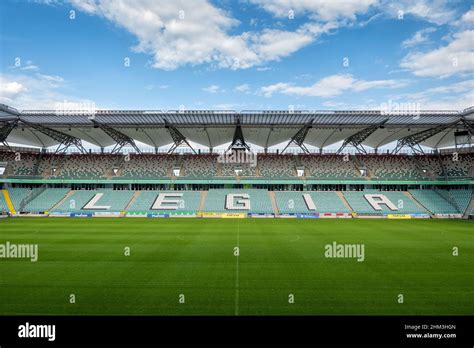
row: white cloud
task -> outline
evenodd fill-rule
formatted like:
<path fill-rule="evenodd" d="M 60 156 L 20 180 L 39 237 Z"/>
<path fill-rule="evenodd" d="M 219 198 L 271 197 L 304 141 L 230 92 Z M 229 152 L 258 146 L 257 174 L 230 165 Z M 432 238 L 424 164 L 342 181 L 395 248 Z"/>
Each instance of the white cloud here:
<path fill-rule="evenodd" d="M 408 69 L 416 76 L 431 77 L 445 77 L 457 74 L 474 72 L 474 30 L 468 30 L 454 34 L 451 42 L 447 45 L 425 53 L 416 52 L 409 54 L 403 58 L 400 67 Z"/>
<path fill-rule="evenodd" d="M 417 45 L 427 41 L 428 39 L 428 34 L 433 32 L 437 30 L 433 27 L 429 27 L 418 31 L 410 38 L 402 42 L 402 46 L 405 47 L 409 47 Z"/>
<path fill-rule="evenodd" d="M 52 75 L 42 74 L 39 73 L 35 75 L 40 79 L 47 81 L 48 81 L 53 84 L 59 84 L 65 81 L 64 80 L 62 77 L 56 75 Z"/>
<path fill-rule="evenodd" d="M 406 85 L 407 81 L 389 80 L 376 80 L 368 81 L 355 79 L 351 74 L 341 74 L 324 77 L 310 86 L 297 86 L 287 83 L 279 83 L 262 87 L 259 92 L 268 97 L 275 93 L 279 93 L 289 95 L 309 96 L 326 98 L 339 95 L 346 91 L 359 92 L 374 88 L 397 88 Z"/>
<path fill-rule="evenodd" d="M 239 85 L 235 87 L 235 91 L 243 93 L 248 93 L 250 89 L 250 85 L 248 84 L 242 84 L 240 85 Z"/>
<path fill-rule="evenodd" d="M 474 9 L 472 9 L 467 12 L 461 17 L 461 21 L 465 23 L 474 23 Z"/>
<path fill-rule="evenodd" d="M 15 81 L 10 81 L 2 77 L 0 77 L 0 98 L 3 100 L 11 100 L 21 93 L 27 90 L 27 88 L 23 85 L 22 84 Z"/>
<path fill-rule="evenodd" d="M 265 0 L 249 0 L 253 3 L 258 5 L 275 16 L 280 18 L 289 17 L 289 11 L 293 11 L 295 18 L 308 14 L 310 18 L 317 20 L 330 21 L 341 19 L 356 19 L 356 15 L 359 13 L 365 13 L 370 7 L 378 2 L 378 0 L 339 1 L 331 1 L 311 0 L 307 1 L 295 0 L 275 0 L 271 1 Z"/>
<path fill-rule="evenodd" d="M 427 109 L 434 110 L 432 109 L 445 110 L 463 110 L 468 107 L 473 106 L 474 96 L 474 92 L 470 91 L 460 95 L 454 96 L 447 96 L 438 98 L 424 99 L 417 100 L 420 104 L 422 109 Z"/>
<path fill-rule="evenodd" d="M 457 14 L 453 8 L 449 8 L 451 2 L 442 0 L 419 0 L 415 1 L 411 0 L 400 0 L 396 1 L 388 0 L 382 0 L 378 7 L 388 15 L 394 18 L 398 18 L 401 13 L 404 21 L 407 15 L 413 15 L 426 21 L 440 25 L 449 23 L 455 19 Z"/>
<path fill-rule="evenodd" d="M 39 69 L 40 68 L 36 65 L 30 60 L 27 60 L 23 65 L 21 58 L 20 58 L 18 62 L 14 62 L 17 64 L 18 63 L 19 65 L 10 66 L 9 68 L 11 69 L 15 69 L 27 71 L 38 71 Z M 18 56 L 17 60 L 19 58 Z"/>
<path fill-rule="evenodd" d="M 291 32 L 279 30 L 267 29 L 258 34 L 254 34 L 250 35 L 251 46 L 252 50 L 256 53 L 261 61 L 267 61 L 276 60 L 282 57 L 287 56 L 292 53 L 307 45 L 313 41 L 313 36 L 310 32 L 303 30 L 299 30 L 295 32 Z"/>
<path fill-rule="evenodd" d="M 459 93 L 474 90 L 474 80 L 472 79 L 442 86 L 430 88 L 423 93 L 427 94 L 448 93 Z"/>
<path fill-rule="evenodd" d="M 0 102 L 21 109 L 56 109 L 59 104 L 72 103 L 79 105 L 90 105 L 94 103 L 89 100 L 75 97 L 61 92 L 65 87 L 65 83 L 64 79 L 58 76 L 41 74 L 33 75 L 4 75 L 0 76 Z"/>
<path fill-rule="evenodd" d="M 472 28 L 470 27 L 474 26 L 474 8 L 469 10 L 465 13 L 456 21 L 452 23 L 455 26 L 457 26 L 461 28 Z"/>
<path fill-rule="evenodd" d="M 32 70 L 36 71 L 40 69 L 39 68 L 37 65 L 30 64 L 25 66 L 20 68 L 22 70 Z"/>
<path fill-rule="evenodd" d="M 220 103 L 222 104 L 218 104 L 212 105 L 212 108 L 222 110 L 235 110 L 241 106 L 241 104 L 235 103 Z"/>
<path fill-rule="evenodd" d="M 399 94 L 393 96 L 389 99 L 400 101 L 407 104 L 414 103 L 419 104 L 421 109 L 434 110 L 432 109 L 453 110 L 461 110 L 474 105 L 474 79 L 463 81 L 430 88 L 424 90 L 419 92 Z"/>
<path fill-rule="evenodd" d="M 193 1 L 183 0 L 170 1 L 166 0 L 137 0 L 132 2 L 124 0 L 70 0 L 74 7 L 89 14 L 102 17 L 125 29 L 137 37 L 139 43 L 132 49 L 137 52 L 151 54 L 153 58 L 152 66 L 159 69 L 172 70 L 184 65 L 212 64 L 221 68 L 242 69 L 261 64 L 268 61 L 277 60 L 290 54 L 314 41 L 316 34 L 305 29 L 290 31 L 267 29 L 261 32 L 248 32 L 232 35 L 228 33 L 240 23 L 226 12 L 214 6 L 206 0 L 197 0 Z"/>
<path fill-rule="evenodd" d="M 473 91 L 474 89 L 474 79 L 463 81 L 440 86 L 436 87 L 429 88 L 420 92 L 415 93 L 403 94 L 399 96 L 400 98 L 419 99 L 428 99 L 426 98 L 434 99 L 443 98 L 443 96 L 448 97 L 453 97 L 458 96 L 463 93 Z M 470 104 L 474 103 L 473 99 Z"/>
<path fill-rule="evenodd" d="M 154 90 L 155 88 L 163 90 L 168 88 L 170 86 L 166 85 L 158 85 L 150 84 L 145 86 L 145 89 L 149 91 Z"/>
<path fill-rule="evenodd" d="M 206 92 L 211 93 L 213 94 L 218 92 L 221 91 L 219 86 L 217 85 L 211 85 L 209 86 L 202 89 L 202 90 Z"/>
<path fill-rule="evenodd" d="M 436 24 L 446 24 L 453 20 L 456 16 L 456 11 L 449 6 L 449 2 L 442 0 L 400 0 L 396 1 L 390 0 L 352 0 L 339 1 L 317 0 L 249 0 L 253 3 L 258 5 L 276 17 L 283 18 L 289 18 L 289 11 L 294 11 L 295 18 L 302 17 L 307 15 L 314 20 L 324 21 L 347 20 L 356 21 L 357 15 L 364 14 L 372 9 L 377 10 L 393 18 L 398 18 L 401 10 L 404 18 L 408 14 Z M 378 17 L 378 15 L 374 15 L 369 21 Z M 366 25 L 369 22 L 365 21 L 362 25 Z"/>

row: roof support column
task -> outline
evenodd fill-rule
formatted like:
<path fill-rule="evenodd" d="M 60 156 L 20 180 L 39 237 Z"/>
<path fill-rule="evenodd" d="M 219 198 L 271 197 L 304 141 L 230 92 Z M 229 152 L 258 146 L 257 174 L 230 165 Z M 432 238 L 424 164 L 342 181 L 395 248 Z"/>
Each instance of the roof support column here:
<path fill-rule="evenodd" d="M 312 120 L 302 127 L 291 139 L 285 147 L 281 152 L 282 155 L 286 149 L 293 143 L 299 146 L 303 151 L 305 153 L 309 154 L 310 152 L 306 147 L 304 143 L 304 141 L 309 131 L 312 127 L 312 126 L 314 119 L 312 119 Z"/>
<path fill-rule="evenodd" d="M 111 153 L 119 153 L 125 145 L 130 145 L 137 153 L 141 153 L 140 149 L 137 146 L 132 138 L 113 128 L 105 124 L 92 120 L 95 128 L 99 128 L 111 138 L 116 142 L 116 143 Z"/>
<path fill-rule="evenodd" d="M 0 127 L 0 142 L 11 151 L 13 150 L 11 148 L 7 141 L 7 139 L 10 134 L 16 127 L 18 123 L 18 120 L 15 120 L 15 121 L 7 123 L 4 126 Z"/>
<path fill-rule="evenodd" d="M 184 143 L 192 150 L 194 154 L 198 154 L 196 152 L 184 136 L 176 127 L 171 124 L 165 119 L 164 118 L 165 126 L 165 127 L 168 131 L 174 143 L 174 144 L 170 149 L 167 154 L 174 152 L 175 149 Z"/>
<path fill-rule="evenodd" d="M 398 153 L 402 148 L 406 146 L 410 147 L 415 154 L 424 154 L 424 152 L 420 145 L 424 141 L 441 132 L 458 124 L 462 120 L 461 119 L 449 124 L 444 124 L 422 131 L 416 133 L 399 139 L 395 148 L 392 152 L 392 154 Z"/>
<path fill-rule="evenodd" d="M 383 127 L 383 125 L 389 120 L 388 118 L 383 121 L 375 125 L 366 128 L 352 135 L 345 140 L 340 148 L 338 149 L 337 154 L 340 154 L 347 145 L 351 145 L 355 147 L 358 153 L 363 154 L 367 154 L 367 152 L 362 144 L 366 139 L 378 129 Z"/>
<path fill-rule="evenodd" d="M 249 146 L 245 141 L 242 130 L 240 122 L 240 118 L 237 118 L 237 121 L 232 142 L 228 148 L 227 151 L 232 150 L 238 150 L 245 149 L 249 151 L 250 151 L 250 147 Z"/>
<path fill-rule="evenodd" d="M 81 139 L 75 137 L 65 133 L 43 126 L 39 124 L 27 122 L 22 119 L 19 120 L 23 123 L 36 130 L 46 135 L 59 143 L 59 144 L 55 152 L 57 154 L 61 154 L 66 153 L 68 148 L 73 145 L 78 149 L 81 153 L 86 154 L 87 150 L 83 147 Z"/>

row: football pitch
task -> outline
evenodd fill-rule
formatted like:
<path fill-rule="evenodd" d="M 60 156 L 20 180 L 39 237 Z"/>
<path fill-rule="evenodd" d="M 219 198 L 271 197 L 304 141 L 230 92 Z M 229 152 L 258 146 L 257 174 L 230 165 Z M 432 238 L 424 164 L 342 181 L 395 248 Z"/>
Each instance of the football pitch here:
<path fill-rule="evenodd" d="M 466 220 L 255 219 L 124 219 L 17 218 L 0 220 L 0 244 L 38 244 L 38 258 L 36 262 L 23 258 L 0 258 L 0 315 L 36 314 L 57 315 L 367 315 L 474 315 L 474 223 Z M 328 257 L 328 250 L 335 245 L 357 245 L 364 252 L 363 256 Z"/>

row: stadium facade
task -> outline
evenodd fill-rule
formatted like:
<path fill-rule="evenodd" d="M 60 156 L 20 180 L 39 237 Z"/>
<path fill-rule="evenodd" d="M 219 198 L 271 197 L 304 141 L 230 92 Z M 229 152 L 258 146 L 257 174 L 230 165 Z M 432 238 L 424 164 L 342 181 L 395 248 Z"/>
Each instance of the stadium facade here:
<path fill-rule="evenodd" d="M 199 217 L 296 217 L 305 218 L 328 217 L 379 217 L 397 218 L 468 217 L 473 215 L 473 199 L 474 155 L 472 145 L 474 108 L 461 111 L 420 111 L 413 113 L 390 111 L 158 111 L 96 110 L 66 111 L 21 111 L 2 105 L 0 109 L 0 179 L 3 191 L 0 197 L 0 210 L 11 215 L 58 216 Z M 143 153 L 136 141 L 149 145 L 155 150 L 151 153 Z M 336 152 L 327 153 L 324 149 L 337 143 L 343 143 Z M 83 140 L 97 146 L 98 153 L 84 147 Z M 383 151 L 377 149 L 394 142 L 394 149 Z M 215 151 L 217 147 L 229 143 L 226 151 Z M 258 146 L 262 149 L 256 154 L 249 144 Z M 190 143 L 200 144 L 202 148 L 194 149 Z M 276 150 L 268 149 L 279 144 L 285 144 Z M 11 142 L 27 147 L 12 147 Z"/>

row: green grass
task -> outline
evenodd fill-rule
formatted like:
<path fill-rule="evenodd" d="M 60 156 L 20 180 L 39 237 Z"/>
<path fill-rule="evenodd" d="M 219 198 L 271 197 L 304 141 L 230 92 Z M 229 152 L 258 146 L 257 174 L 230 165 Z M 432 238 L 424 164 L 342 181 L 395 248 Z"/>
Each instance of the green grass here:
<path fill-rule="evenodd" d="M 457 315 L 474 313 L 474 222 L 455 220 L 313 220 L 257 219 L 237 220 L 215 219 L 37 219 L 0 219 L 0 243 L 37 243 L 39 247 L 39 260 L 0 259 L 0 314 L 131 315 L 273 315 L 357 314 Z M 334 241 L 341 243 L 365 243 L 365 262 L 358 262 L 354 259 L 332 259 L 324 257 L 324 246 Z M 76 304 L 69 304 L 69 294 L 76 294 Z M 178 294 L 185 294 L 185 304 L 178 304 Z M 240 257 L 232 255 L 238 242 L 240 246 Z M 124 256 L 124 247 L 131 247 L 131 257 Z M 404 304 L 397 303 L 397 294 L 404 294 Z M 295 304 L 288 304 L 289 293 L 295 295 Z M 452 247 L 459 247 L 459 256 L 452 256 Z"/>

